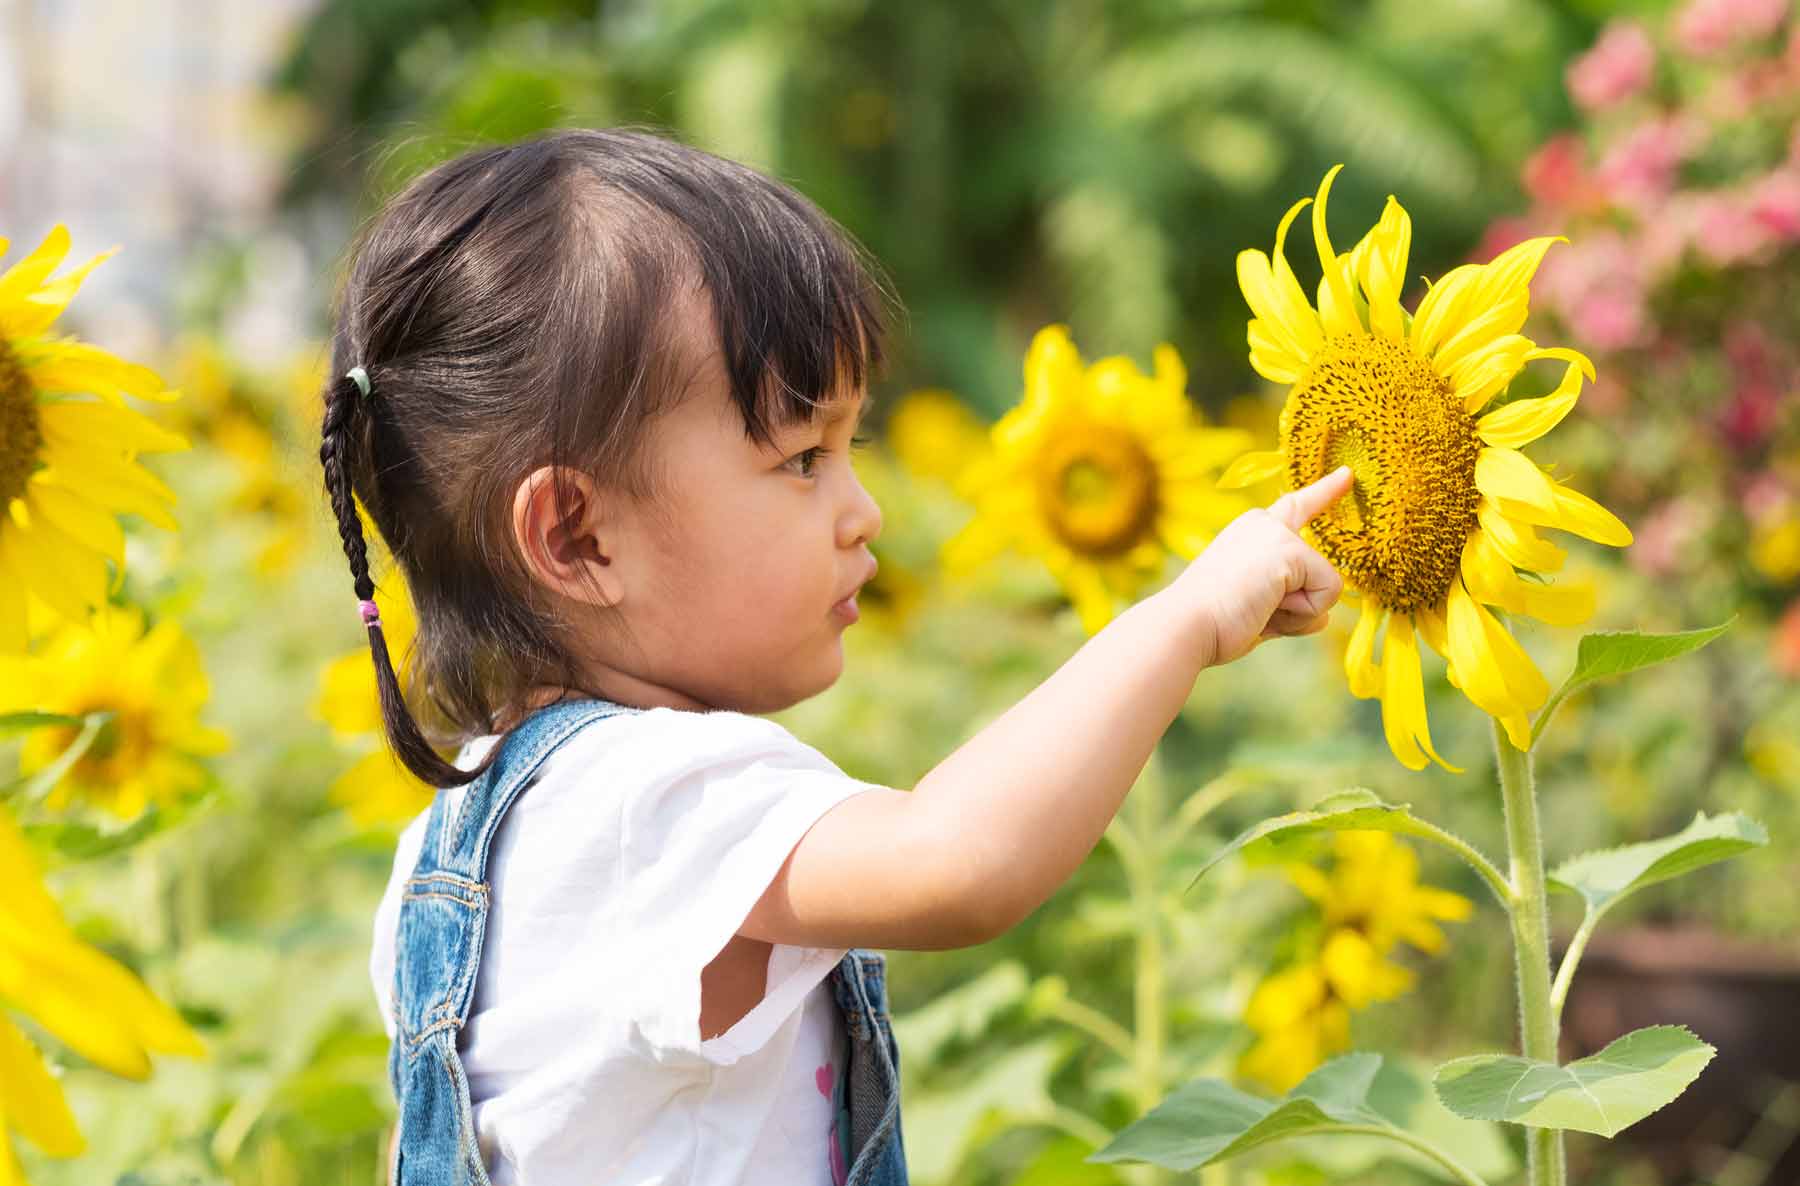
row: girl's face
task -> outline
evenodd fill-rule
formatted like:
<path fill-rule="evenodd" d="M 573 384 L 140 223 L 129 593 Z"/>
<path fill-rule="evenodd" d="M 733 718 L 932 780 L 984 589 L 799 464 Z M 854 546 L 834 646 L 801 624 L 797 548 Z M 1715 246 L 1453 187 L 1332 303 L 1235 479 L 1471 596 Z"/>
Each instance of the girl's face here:
<path fill-rule="evenodd" d="M 687 398 L 656 420 L 652 444 L 668 498 L 632 519 L 623 548 L 636 553 L 620 576 L 628 582 L 619 609 L 635 646 L 610 660 L 637 680 L 709 707 L 751 712 L 775 711 L 828 688 L 843 670 L 842 633 L 856 618 L 855 593 L 873 576 L 877 563 L 867 547 L 883 526 L 880 510 L 851 468 L 849 449 L 868 395 L 864 390 L 845 392 L 817 410 L 811 423 L 790 425 L 776 433 L 774 448 L 751 441 L 729 392 L 721 360 L 714 352 L 701 368 Z"/>

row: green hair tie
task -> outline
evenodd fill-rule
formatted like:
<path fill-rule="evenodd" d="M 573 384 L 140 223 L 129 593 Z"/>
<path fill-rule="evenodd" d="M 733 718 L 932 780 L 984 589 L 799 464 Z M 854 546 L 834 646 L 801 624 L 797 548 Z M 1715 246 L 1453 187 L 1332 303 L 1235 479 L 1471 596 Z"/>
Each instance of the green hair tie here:
<path fill-rule="evenodd" d="M 344 375 L 355 383 L 363 397 L 368 397 L 371 393 L 371 387 L 369 378 L 365 369 L 359 365 L 352 368 Z"/>

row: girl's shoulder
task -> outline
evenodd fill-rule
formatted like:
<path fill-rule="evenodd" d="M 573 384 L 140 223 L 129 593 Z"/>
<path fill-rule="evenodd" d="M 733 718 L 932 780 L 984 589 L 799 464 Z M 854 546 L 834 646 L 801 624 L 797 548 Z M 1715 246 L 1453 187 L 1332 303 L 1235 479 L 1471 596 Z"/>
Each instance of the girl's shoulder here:
<path fill-rule="evenodd" d="M 642 778 L 677 777 L 702 766 L 731 762 L 753 753 L 836 769 L 823 755 L 774 720 L 730 710 L 694 711 L 657 707 L 631 710 L 588 722 L 548 757 L 538 781 L 552 781 L 572 775 L 590 774 L 602 766 L 616 776 Z M 503 736 L 495 734 L 476 738 L 465 743 L 455 762 L 465 768 L 476 765 Z"/>

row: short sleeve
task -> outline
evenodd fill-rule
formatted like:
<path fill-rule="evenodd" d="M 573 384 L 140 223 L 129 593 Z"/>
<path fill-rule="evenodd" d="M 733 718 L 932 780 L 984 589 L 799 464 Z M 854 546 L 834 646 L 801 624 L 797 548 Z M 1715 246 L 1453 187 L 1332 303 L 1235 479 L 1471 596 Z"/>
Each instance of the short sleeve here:
<path fill-rule="evenodd" d="M 648 953 L 633 1022 L 656 1055 L 696 1054 L 710 1062 L 729 1063 L 759 1047 L 842 957 L 843 950 L 776 946 L 771 954 L 764 999 L 725 1034 L 701 1042 L 699 1024 L 701 972 L 737 931 L 805 832 L 833 806 L 876 785 L 851 778 L 776 723 L 738 713 L 705 713 L 681 759 L 657 765 L 622 805 L 620 836 L 627 949 Z"/>

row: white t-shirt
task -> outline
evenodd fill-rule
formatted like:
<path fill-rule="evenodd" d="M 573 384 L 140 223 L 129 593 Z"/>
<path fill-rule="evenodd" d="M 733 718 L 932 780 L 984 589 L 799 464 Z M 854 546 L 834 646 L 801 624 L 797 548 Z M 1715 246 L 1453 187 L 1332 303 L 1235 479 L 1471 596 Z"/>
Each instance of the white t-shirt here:
<path fill-rule="evenodd" d="M 845 950 L 773 945 L 763 999 L 725 1033 L 700 1040 L 701 971 L 726 944 L 803 834 L 832 806 L 872 785 L 851 778 L 773 721 L 733 712 L 693 712 L 656 708 L 590 723 L 545 761 L 537 781 L 515 800 L 494 836 L 488 869 L 493 890 L 479 978 L 461 1045 L 479 1143 L 496 1186 L 603 1186 L 831 1186 L 842 1177 L 841 1159 L 834 1156 L 832 1091 L 844 1069 L 845 1035 L 826 979 Z M 400 836 L 392 875 L 375 919 L 371 974 L 385 1026 L 393 1037 L 392 987 L 401 886 L 414 870 L 427 818 L 422 813 Z M 471 767 L 496 740 L 487 736 L 465 745 L 457 764 Z"/>

